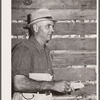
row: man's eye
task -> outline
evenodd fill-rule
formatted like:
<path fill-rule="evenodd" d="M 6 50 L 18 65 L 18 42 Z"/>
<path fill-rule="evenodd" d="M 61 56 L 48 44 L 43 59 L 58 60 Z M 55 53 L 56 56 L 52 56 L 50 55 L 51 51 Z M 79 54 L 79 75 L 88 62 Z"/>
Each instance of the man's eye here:
<path fill-rule="evenodd" d="M 50 27 L 50 25 L 46 25 L 46 28 L 49 29 Z"/>
<path fill-rule="evenodd" d="M 49 29 L 50 27 L 54 28 L 54 25 L 46 25 L 46 28 Z"/>

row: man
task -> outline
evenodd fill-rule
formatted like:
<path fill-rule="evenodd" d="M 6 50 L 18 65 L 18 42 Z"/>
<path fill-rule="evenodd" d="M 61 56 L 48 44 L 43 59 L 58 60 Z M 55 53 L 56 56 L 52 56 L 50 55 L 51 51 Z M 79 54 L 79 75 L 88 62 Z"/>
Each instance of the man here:
<path fill-rule="evenodd" d="M 70 85 L 67 82 L 63 81 L 53 81 L 53 79 L 49 80 L 48 79 L 41 80 L 43 73 L 46 75 L 50 74 L 49 75 L 53 76 L 52 66 L 51 63 L 49 53 L 49 51 L 46 46 L 46 43 L 50 41 L 53 33 L 54 31 L 54 27 L 55 21 L 51 15 L 48 9 L 45 8 L 37 10 L 31 14 L 30 18 L 30 22 L 28 25 L 29 29 L 30 27 L 31 35 L 29 39 L 24 41 L 19 44 L 13 49 L 12 56 L 12 79 L 13 85 L 14 95 L 13 99 L 16 100 L 24 100 L 26 97 L 23 99 L 19 99 L 23 97 L 19 96 L 22 93 L 28 93 L 30 94 L 34 93 L 34 95 L 38 93 L 41 95 L 41 93 L 45 93 L 43 94 L 50 93 L 46 96 L 49 96 L 52 91 L 54 91 L 62 93 L 66 93 L 71 91 Z M 35 72 L 37 75 L 40 74 L 40 81 L 39 79 L 36 79 L 36 77 L 37 76 L 29 78 L 32 73 L 34 76 Z M 35 96 L 30 100 L 34 100 Z M 42 96 L 41 99 L 39 100 L 42 100 Z M 25 96 L 24 94 L 23 98 Z M 36 100 L 38 100 L 37 98 Z"/>

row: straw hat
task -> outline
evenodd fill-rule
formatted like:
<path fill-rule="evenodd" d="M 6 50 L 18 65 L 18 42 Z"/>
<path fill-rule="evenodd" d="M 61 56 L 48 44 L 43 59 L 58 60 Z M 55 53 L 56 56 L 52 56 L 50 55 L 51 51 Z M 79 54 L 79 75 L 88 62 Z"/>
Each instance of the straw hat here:
<path fill-rule="evenodd" d="M 34 23 L 35 23 L 46 20 L 50 20 L 56 22 L 56 20 L 54 20 L 54 19 L 49 10 L 50 9 L 44 8 L 40 9 L 39 9 L 35 11 L 30 14 L 30 23 L 27 25 L 29 26 Z"/>

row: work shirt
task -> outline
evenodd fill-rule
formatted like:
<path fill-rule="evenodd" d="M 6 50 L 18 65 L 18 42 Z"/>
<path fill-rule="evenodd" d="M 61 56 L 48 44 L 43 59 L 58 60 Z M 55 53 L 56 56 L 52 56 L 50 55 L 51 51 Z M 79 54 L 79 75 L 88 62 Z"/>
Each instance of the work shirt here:
<path fill-rule="evenodd" d="M 46 47 L 44 48 L 40 45 L 38 41 L 32 36 L 31 37 L 31 38 L 27 40 L 25 40 L 20 43 L 16 46 L 15 47 L 13 50 L 12 55 L 12 77 L 14 77 L 16 75 L 26 75 L 24 76 L 29 77 L 29 73 L 48 73 L 52 75 L 53 74 L 52 69 L 51 59 L 50 58 L 49 51 Z"/>

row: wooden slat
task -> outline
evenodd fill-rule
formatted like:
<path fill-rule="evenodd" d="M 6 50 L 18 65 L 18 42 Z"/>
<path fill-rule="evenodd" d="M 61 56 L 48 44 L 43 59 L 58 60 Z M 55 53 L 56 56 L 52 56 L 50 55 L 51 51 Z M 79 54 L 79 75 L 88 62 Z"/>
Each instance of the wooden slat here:
<path fill-rule="evenodd" d="M 25 4 L 24 6 L 24 2 L 26 1 L 29 2 L 30 0 L 12 0 L 12 8 L 35 8 L 33 9 L 44 7 L 48 7 L 50 9 L 59 9 L 57 8 L 62 9 L 71 9 L 69 8 L 74 9 L 91 9 L 96 8 L 96 0 L 62 0 L 64 1 L 60 0 L 33 0 L 32 1 L 33 2 L 31 4 L 26 6 Z"/>
<path fill-rule="evenodd" d="M 55 34 L 58 35 L 56 34 L 61 35 L 67 35 L 65 34 L 72 35 L 76 35 L 89 34 L 89 35 L 92 34 L 96 34 L 96 23 L 86 23 L 82 22 L 84 23 L 81 22 L 79 23 L 59 23 L 55 24 Z"/>
<path fill-rule="evenodd" d="M 59 67 L 63 66 L 76 65 L 93 65 L 91 64 L 95 65 L 96 63 L 96 53 L 90 53 L 92 52 L 88 53 L 80 53 L 78 52 L 73 54 L 72 52 L 70 53 L 63 54 L 65 53 L 59 54 L 52 54 L 52 59 L 53 57 L 52 64 L 54 66 L 61 66 Z"/>
<path fill-rule="evenodd" d="M 77 97 L 73 98 L 69 97 L 71 98 L 66 97 L 68 98 L 64 97 L 58 98 L 60 97 L 58 97 L 52 100 L 97 100 L 96 95 L 93 99 L 90 95 L 89 99 L 88 97 L 80 98 Z"/>
<path fill-rule="evenodd" d="M 71 95 L 67 96 L 60 96 L 62 95 L 58 96 L 53 96 L 53 100 L 97 100 L 97 98 L 98 98 L 96 94 L 89 94 L 91 95 L 81 96 L 75 96 Z"/>
<path fill-rule="evenodd" d="M 85 68 L 53 68 L 54 74 L 54 80 L 59 80 L 72 81 L 85 81 L 92 80 L 90 81 L 96 80 L 96 76 L 95 69 L 91 68 L 87 68 L 83 67 Z"/>
<path fill-rule="evenodd" d="M 62 9 L 54 9 L 56 10 L 51 10 L 50 9 L 51 13 L 56 20 L 81 20 L 88 19 L 93 20 L 91 19 L 96 19 L 96 10 L 84 10 L 72 9 L 74 10 L 70 9 L 72 10 L 65 9 L 61 10 Z M 27 20 L 27 15 L 35 11 L 32 9 L 12 9 L 12 20 Z"/>
<path fill-rule="evenodd" d="M 24 28 L 26 24 L 20 23 L 12 23 L 12 35 L 16 36 L 19 35 L 25 35 L 29 32 L 27 31 L 29 30 L 25 29 Z"/>
<path fill-rule="evenodd" d="M 48 47 L 52 50 L 96 50 L 96 38 L 54 38 L 53 40 L 49 42 Z"/>
<path fill-rule="evenodd" d="M 96 23 L 89 23 L 79 22 L 81 23 L 75 22 L 77 23 L 56 23 L 54 29 L 55 30 L 54 35 L 83 35 L 88 34 L 86 35 L 96 34 Z M 24 28 L 27 23 L 12 23 L 12 35 L 24 35 L 29 32 L 27 31 L 29 30 L 25 29 Z"/>

